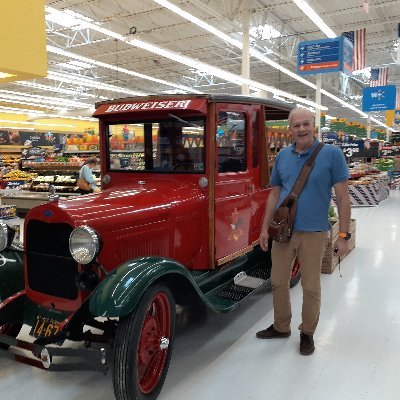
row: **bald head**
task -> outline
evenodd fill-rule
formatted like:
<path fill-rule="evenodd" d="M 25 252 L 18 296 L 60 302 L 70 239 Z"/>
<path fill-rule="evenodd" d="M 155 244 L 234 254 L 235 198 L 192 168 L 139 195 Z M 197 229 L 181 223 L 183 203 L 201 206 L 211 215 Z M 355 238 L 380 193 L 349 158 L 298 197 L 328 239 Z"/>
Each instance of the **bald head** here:
<path fill-rule="evenodd" d="M 300 107 L 296 107 L 290 111 L 288 118 L 288 123 L 290 128 L 292 125 L 293 118 L 296 114 L 297 115 L 301 114 L 302 117 L 309 119 L 310 119 L 310 117 L 314 124 L 314 122 L 315 114 L 309 110 L 305 108 Z"/>

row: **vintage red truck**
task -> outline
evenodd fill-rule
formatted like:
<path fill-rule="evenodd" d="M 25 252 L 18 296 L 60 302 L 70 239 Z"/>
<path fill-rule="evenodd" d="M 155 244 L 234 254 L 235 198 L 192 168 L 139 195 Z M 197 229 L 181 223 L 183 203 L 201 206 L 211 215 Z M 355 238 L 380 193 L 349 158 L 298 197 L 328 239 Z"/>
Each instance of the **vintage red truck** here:
<path fill-rule="evenodd" d="M 215 312 L 229 312 L 270 280 L 270 255 L 261 251 L 259 245 L 260 226 L 268 193 L 269 166 L 265 123 L 269 120 L 286 119 L 290 108 L 282 103 L 242 96 L 212 95 L 172 95 L 121 99 L 98 104 L 94 115 L 99 118 L 102 192 L 61 200 L 53 190 L 49 195 L 49 203 L 32 208 L 26 216 L 22 243 L 13 240 L 13 229 L 0 220 L 0 348 L 18 361 L 51 370 L 84 369 L 112 370 L 115 396 L 117 400 L 155 399 L 160 392 L 168 370 L 174 339 L 176 305 L 191 305 L 199 301 Z M 23 325 L 30 326 L 30 336 L 17 338 Z M 294 265 L 291 284 L 299 280 L 299 265 Z M 65 341 L 76 341 L 79 345 L 72 348 Z"/>

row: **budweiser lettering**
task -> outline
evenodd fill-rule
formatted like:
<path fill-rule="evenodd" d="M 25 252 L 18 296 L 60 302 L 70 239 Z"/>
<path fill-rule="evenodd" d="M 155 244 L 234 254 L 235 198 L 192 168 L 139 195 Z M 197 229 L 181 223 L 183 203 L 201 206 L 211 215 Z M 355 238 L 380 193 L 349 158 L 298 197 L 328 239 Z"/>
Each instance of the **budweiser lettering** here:
<path fill-rule="evenodd" d="M 121 111 L 137 110 L 168 109 L 186 109 L 190 103 L 190 100 L 171 100 L 167 101 L 144 102 L 136 103 L 130 103 L 114 104 L 109 106 L 105 111 L 107 113 Z"/>

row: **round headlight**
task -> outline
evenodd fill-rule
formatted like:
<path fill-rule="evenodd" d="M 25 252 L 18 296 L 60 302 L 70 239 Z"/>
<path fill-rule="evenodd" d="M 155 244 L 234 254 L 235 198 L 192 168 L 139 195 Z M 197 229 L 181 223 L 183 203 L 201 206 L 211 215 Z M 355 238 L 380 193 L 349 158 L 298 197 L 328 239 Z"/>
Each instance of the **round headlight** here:
<path fill-rule="evenodd" d="M 74 260 L 82 264 L 88 264 L 95 258 L 99 251 L 100 243 L 99 238 L 96 232 L 91 228 L 87 226 L 80 226 L 73 230 L 70 236 L 69 241 L 69 246 L 70 252 Z"/>
<path fill-rule="evenodd" d="M 0 251 L 3 251 L 8 245 L 8 231 L 9 229 L 7 225 L 2 221 L 0 221 Z"/>

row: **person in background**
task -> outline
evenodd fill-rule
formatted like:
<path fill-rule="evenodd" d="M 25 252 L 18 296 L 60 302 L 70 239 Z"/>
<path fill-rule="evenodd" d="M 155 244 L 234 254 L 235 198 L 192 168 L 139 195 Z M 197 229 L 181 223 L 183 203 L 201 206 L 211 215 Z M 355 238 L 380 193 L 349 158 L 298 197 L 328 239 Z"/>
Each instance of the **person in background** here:
<path fill-rule="evenodd" d="M 0 166 L 0 179 L 2 179 L 4 175 L 6 175 L 10 170 L 11 169 L 7 166 L 1 163 Z"/>
<path fill-rule="evenodd" d="M 321 300 L 321 287 L 320 280 L 322 261 L 327 235 L 330 225 L 328 218 L 332 186 L 335 190 L 339 219 L 339 237 L 334 246 L 337 251 L 337 256 L 342 257 L 348 250 L 350 214 L 350 203 L 348 187 L 349 172 L 344 155 L 339 147 L 332 145 L 325 145 L 317 155 L 313 169 L 298 199 L 298 205 L 294 223 L 293 234 L 289 242 L 284 244 L 273 241 L 271 253 L 272 257 L 271 279 L 273 295 L 274 323 L 266 329 L 256 333 L 256 337 L 262 339 L 285 338 L 290 337 L 291 309 L 289 290 L 292 266 L 296 256 L 300 264 L 303 296 L 302 313 L 302 321 L 299 327 L 300 333 L 300 354 L 311 355 L 315 349 L 313 337 L 319 320 Z M 270 179 L 271 189 L 266 205 L 260 236 L 260 247 L 267 252 L 269 244 L 268 227 L 273 217 L 274 211 L 289 194 L 303 166 L 319 142 L 314 136 L 314 114 L 305 108 L 294 108 L 289 115 L 289 130 L 293 138 L 293 144 L 282 149 L 278 154 Z"/>
<path fill-rule="evenodd" d="M 90 188 L 87 192 L 87 190 L 79 189 L 80 194 L 86 194 L 100 191 L 95 182 L 95 178 L 92 171 L 94 167 L 98 164 L 98 161 L 96 157 L 89 157 L 85 162 L 84 164 L 80 170 L 79 174 L 79 178 L 83 178 L 90 186 Z"/>

